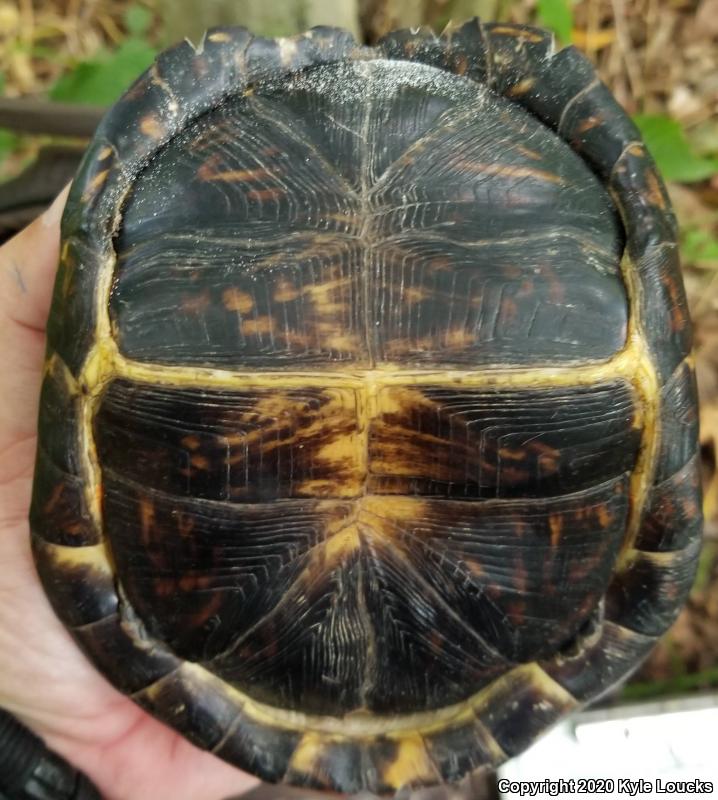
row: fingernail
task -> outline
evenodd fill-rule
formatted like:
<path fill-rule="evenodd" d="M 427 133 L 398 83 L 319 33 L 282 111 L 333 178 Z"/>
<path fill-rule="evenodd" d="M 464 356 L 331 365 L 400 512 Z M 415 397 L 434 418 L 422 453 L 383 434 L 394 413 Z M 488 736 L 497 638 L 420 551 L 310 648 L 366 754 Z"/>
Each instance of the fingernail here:
<path fill-rule="evenodd" d="M 70 185 L 69 183 L 56 198 L 45 212 L 41 216 L 41 222 L 44 227 L 54 227 L 58 225 L 62 216 L 69 191 Z"/>

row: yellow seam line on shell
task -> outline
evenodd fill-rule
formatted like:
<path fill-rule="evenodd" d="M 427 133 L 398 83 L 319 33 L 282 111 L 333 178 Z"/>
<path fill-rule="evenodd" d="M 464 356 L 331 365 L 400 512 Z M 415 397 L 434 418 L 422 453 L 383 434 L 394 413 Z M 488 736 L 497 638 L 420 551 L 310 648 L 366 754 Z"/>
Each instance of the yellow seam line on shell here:
<path fill-rule="evenodd" d="M 38 545 L 50 556 L 57 566 L 66 567 L 85 567 L 112 576 L 112 568 L 105 555 L 105 547 L 104 543 L 79 546 L 55 544 L 38 538 Z"/>
<path fill-rule="evenodd" d="M 95 299 L 95 344 L 87 355 L 78 380 L 79 387 L 82 394 L 80 405 L 80 458 L 84 475 L 84 490 L 88 511 L 95 526 L 108 567 L 114 574 L 112 554 L 104 534 L 101 501 L 101 472 L 93 434 L 93 422 L 104 388 L 116 371 L 116 359 L 117 347 L 113 337 L 109 308 L 109 303 L 116 261 L 111 235 L 107 235 L 105 250 L 97 281 Z M 119 227 L 124 198 L 130 190 L 129 182 L 123 196 L 118 198 L 112 223 L 112 232 Z"/>
<path fill-rule="evenodd" d="M 137 698 L 141 696 L 145 696 L 151 700 L 154 699 L 158 692 L 160 692 L 166 682 L 179 675 L 181 676 L 184 664 L 180 664 L 180 665 L 171 670 L 154 682 L 128 695 L 131 698 Z"/>
<path fill-rule="evenodd" d="M 257 723 L 302 732 L 308 731 L 325 735 L 338 741 L 383 736 L 389 739 L 399 739 L 406 735 L 428 736 L 469 719 L 469 714 L 478 715 L 485 709 L 494 694 L 506 684 L 518 681 L 525 685 L 531 685 L 539 690 L 542 697 L 553 701 L 559 705 L 574 708 L 578 706 L 576 699 L 534 662 L 517 666 L 464 701 L 437 709 L 409 714 L 385 716 L 353 712 L 342 718 L 308 714 L 274 707 L 254 700 L 239 690 L 225 683 L 199 664 L 185 661 L 176 673 L 185 675 L 188 683 L 201 683 L 213 691 L 229 697 L 243 713 Z M 495 748 L 501 749 L 497 742 Z"/>
<path fill-rule="evenodd" d="M 103 369 L 92 366 L 93 373 L 101 383 L 117 378 L 180 388 L 222 388 L 237 391 L 249 388 L 301 387 L 306 388 L 327 388 L 336 387 L 362 389 L 373 383 L 378 389 L 387 386 L 437 385 L 497 388 L 565 387 L 591 385 L 597 382 L 621 378 L 633 383 L 645 351 L 629 344 L 608 360 L 597 362 L 551 367 L 521 368 L 488 368 L 480 370 L 412 370 L 395 363 L 386 363 L 371 369 L 329 369 L 325 372 L 233 370 L 145 363 L 128 359 L 120 353 L 113 342 L 95 346 L 88 364 L 102 362 Z M 91 390 L 100 388 L 91 380 Z"/>
<path fill-rule="evenodd" d="M 637 462 L 631 476 L 631 503 L 628 524 L 622 547 L 616 566 L 617 571 L 621 569 L 639 533 L 645 507 L 655 472 L 660 432 L 660 387 L 657 372 L 648 350 L 640 314 L 641 288 L 634 263 L 626 255 L 622 262 L 622 271 L 629 300 L 629 317 L 628 340 L 635 353 L 635 372 L 631 380 L 643 409 L 641 444 Z"/>

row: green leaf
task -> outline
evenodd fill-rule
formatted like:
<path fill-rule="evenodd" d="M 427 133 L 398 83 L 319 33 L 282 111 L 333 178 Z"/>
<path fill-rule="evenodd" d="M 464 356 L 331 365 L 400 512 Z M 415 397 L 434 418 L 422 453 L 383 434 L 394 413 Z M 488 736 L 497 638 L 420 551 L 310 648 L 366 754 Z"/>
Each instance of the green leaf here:
<path fill-rule="evenodd" d="M 562 43 L 569 44 L 571 40 L 571 35 L 573 27 L 573 13 L 571 0 L 538 0 L 537 11 L 537 15 L 540 22 L 546 27 L 553 31 Z"/>
<path fill-rule="evenodd" d="M 699 156 L 691 148 L 679 123 L 668 117 L 660 115 L 636 115 L 633 119 L 640 130 L 647 146 L 664 177 L 668 180 L 683 182 L 696 182 L 710 177 L 718 172 L 718 159 Z"/>
<path fill-rule="evenodd" d="M 90 61 L 81 62 L 72 70 L 60 78 L 49 93 L 52 100 L 95 105 L 108 105 L 116 101 L 120 95 L 152 62 L 156 54 L 156 50 L 141 39 L 129 38 L 115 51 Z"/>
<path fill-rule="evenodd" d="M 130 35 L 136 37 L 141 37 L 147 32 L 152 22 L 152 13 L 146 8 L 137 4 L 133 4 L 126 9 L 124 16 L 124 20 L 125 26 Z"/>
<path fill-rule="evenodd" d="M 708 230 L 695 228 L 686 230 L 682 238 L 682 245 L 681 250 L 684 260 L 694 263 L 718 263 L 718 240 Z"/>
<path fill-rule="evenodd" d="M 19 142 L 19 136 L 8 130 L 0 129 L 0 161 L 4 161 L 16 148 Z"/>

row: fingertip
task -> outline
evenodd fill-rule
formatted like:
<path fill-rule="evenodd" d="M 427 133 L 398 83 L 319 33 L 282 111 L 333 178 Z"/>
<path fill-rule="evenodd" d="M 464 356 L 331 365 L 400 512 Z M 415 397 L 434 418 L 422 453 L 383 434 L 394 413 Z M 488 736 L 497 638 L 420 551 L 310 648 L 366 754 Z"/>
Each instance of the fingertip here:
<path fill-rule="evenodd" d="M 40 217 L 41 224 L 47 228 L 58 227 L 65 207 L 71 184 L 69 182 L 58 195 L 45 212 Z"/>

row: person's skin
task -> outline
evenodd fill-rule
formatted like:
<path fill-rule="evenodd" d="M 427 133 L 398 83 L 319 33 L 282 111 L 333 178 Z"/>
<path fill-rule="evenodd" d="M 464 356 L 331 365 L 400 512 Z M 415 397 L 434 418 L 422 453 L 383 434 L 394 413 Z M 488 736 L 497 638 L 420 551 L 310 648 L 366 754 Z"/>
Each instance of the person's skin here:
<path fill-rule="evenodd" d="M 248 791 L 257 780 L 194 747 L 113 689 L 82 655 L 49 606 L 35 572 L 30 551 L 28 517 L 36 444 L 36 421 L 45 343 L 45 328 L 59 252 L 59 221 L 66 197 L 64 192 L 47 212 L 0 249 L 0 705 L 13 713 L 44 739 L 48 745 L 86 773 L 93 780 L 107 800 L 215 800 Z"/>

